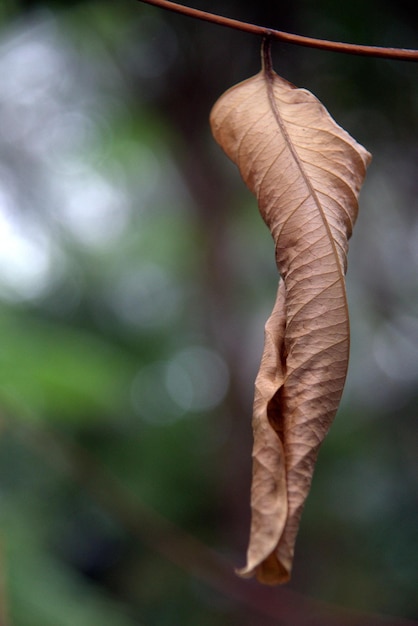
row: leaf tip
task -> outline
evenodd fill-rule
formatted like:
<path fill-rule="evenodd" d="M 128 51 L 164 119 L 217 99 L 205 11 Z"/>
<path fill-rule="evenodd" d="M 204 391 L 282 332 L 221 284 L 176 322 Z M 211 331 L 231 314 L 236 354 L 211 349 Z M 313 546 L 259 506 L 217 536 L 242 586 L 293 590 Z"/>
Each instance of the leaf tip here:
<path fill-rule="evenodd" d="M 280 561 L 278 559 L 274 551 L 268 556 L 262 562 L 254 566 L 248 564 L 243 568 L 234 570 L 239 577 L 247 579 L 255 576 L 259 583 L 273 586 L 289 582 L 291 575 L 291 564 L 286 565 Z"/>

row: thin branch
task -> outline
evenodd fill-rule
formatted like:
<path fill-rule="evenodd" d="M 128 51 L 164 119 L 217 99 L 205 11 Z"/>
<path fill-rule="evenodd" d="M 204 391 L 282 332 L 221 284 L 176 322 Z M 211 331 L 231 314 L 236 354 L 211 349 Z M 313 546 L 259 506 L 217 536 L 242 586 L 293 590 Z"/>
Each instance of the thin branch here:
<path fill-rule="evenodd" d="M 47 462 L 79 484 L 91 497 L 132 535 L 162 556 L 207 584 L 221 594 L 234 600 L 248 611 L 264 618 L 269 623 L 276 624 L 278 618 L 284 626 L 310 626 L 313 622 L 325 626 L 360 626 L 386 626 L 387 618 L 376 614 L 347 609 L 311 598 L 292 590 L 263 587 L 254 581 L 243 580 L 234 574 L 232 564 L 217 553 L 143 503 L 96 458 L 87 450 L 65 436 L 18 423 L 19 429 L 9 420 L 8 425 L 15 436 L 30 449 L 36 449 Z M 416 626 L 415 622 L 399 617 L 390 617 L 391 626 Z"/>
<path fill-rule="evenodd" d="M 263 36 L 269 36 L 283 42 L 330 51 L 339 52 L 350 54 L 401 60 L 418 61 L 418 50 L 410 49 L 381 47 L 361 45 L 339 42 L 330 41 L 293 34 L 260 26 L 196 9 L 166 0 L 138 0 L 142 2 L 198 19 L 250 33 Z"/>

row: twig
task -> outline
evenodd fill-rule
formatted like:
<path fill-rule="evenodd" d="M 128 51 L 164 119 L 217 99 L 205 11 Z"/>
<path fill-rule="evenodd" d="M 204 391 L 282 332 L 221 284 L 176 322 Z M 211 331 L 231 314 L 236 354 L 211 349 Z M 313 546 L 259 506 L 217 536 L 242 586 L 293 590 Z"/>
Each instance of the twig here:
<path fill-rule="evenodd" d="M 234 600 L 250 612 L 262 617 L 270 623 L 276 624 L 278 618 L 283 626 L 310 626 L 314 623 L 325 626 L 360 626 L 366 623 L 370 626 L 383 626 L 388 623 L 385 618 L 375 614 L 353 611 L 309 598 L 290 590 L 262 587 L 253 581 L 244 581 L 235 575 L 231 564 L 220 555 L 137 499 L 110 471 L 85 449 L 65 437 L 37 428 L 30 428 L 26 424 L 24 428 L 14 429 L 14 433 L 30 447 L 35 446 L 44 458 L 68 475 L 90 494 L 94 500 L 124 526 L 126 530 L 150 548 L 207 584 L 221 594 Z M 393 616 L 390 626 L 416 626 L 415 622 Z"/>
<path fill-rule="evenodd" d="M 293 34 L 260 26 L 196 9 L 166 0 L 138 0 L 142 2 L 198 19 L 250 33 L 263 36 L 269 36 L 283 42 L 325 50 L 350 54 L 392 59 L 401 60 L 418 61 L 418 50 L 410 49 L 370 46 L 330 41 Z"/>

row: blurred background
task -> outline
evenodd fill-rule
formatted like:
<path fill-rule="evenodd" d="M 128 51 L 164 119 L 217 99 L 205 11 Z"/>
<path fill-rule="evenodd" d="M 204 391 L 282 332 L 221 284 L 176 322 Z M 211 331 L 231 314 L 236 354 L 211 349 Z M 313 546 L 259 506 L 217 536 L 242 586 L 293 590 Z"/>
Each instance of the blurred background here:
<path fill-rule="evenodd" d="M 211 138 L 207 116 L 223 90 L 259 71 L 260 39 L 127 0 L 120 2 L 2 0 L 0 9 L 0 625 L 4 626 L 201 626 L 407 624 L 418 618 L 418 426 L 418 287 L 417 64 L 341 55 L 273 43 L 274 69 L 291 82 L 315 92 L 338 122 L 373 153 L 350 250 L 347 281 L 352 329 L 352 348 L 349 374 L 341 408 L 320 453 L 297 544 L 292 583 L 274 590 L 236 577 L 233 570 L 244 563 L 250 521 L 251 421 L 253 385 L 263 344 L 263 327 L 275 299 L 277 280 L 272 240 L 237 172 Z M 195 7 L 290 32 L 355 43 L 418 48 L 414 1 L 410 0 L 252 2 L 194 0 Z"/>

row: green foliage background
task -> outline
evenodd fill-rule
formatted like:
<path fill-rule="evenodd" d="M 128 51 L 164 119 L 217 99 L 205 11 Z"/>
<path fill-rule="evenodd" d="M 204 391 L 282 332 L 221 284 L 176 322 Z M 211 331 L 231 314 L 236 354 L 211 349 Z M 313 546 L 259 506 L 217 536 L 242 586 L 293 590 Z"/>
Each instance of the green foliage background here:
<path fill-rule="evenodd" d="M 288 589 L 260 590 L 256 582 L 235 580 L 232 567 L 243 564 L 249 525 L 252 390 L 262 346 L 264 324 L 274 300 L 277 281 L 272 243 L 252 198 L 210 136 L 207 115 L 222 91 L 259 70 L 259 39 L 133 2 L 39 2 L 4 0 L 0 7 L 0 617 L 1 626 L 106 626 L 368 624 L 400 624 L 418 617 L 418 527 L 417 466 L 418 349 L 417 64 L 352 57 L 273 44 L 274 68 L 293 83 L 311 89 L 350 133 L 374 154 L 349 255 L 348 286 L 352 326 L 352 360 L 343 403 L 322 451 L 300 530 L 293 578 Z M 256 3 L 195 2 L 193 6 L 276 28 L 330 39 L 389 46 L 418 47 L 412 1 Z M 384 622 L 370 614 L 396 615 Z"/>

